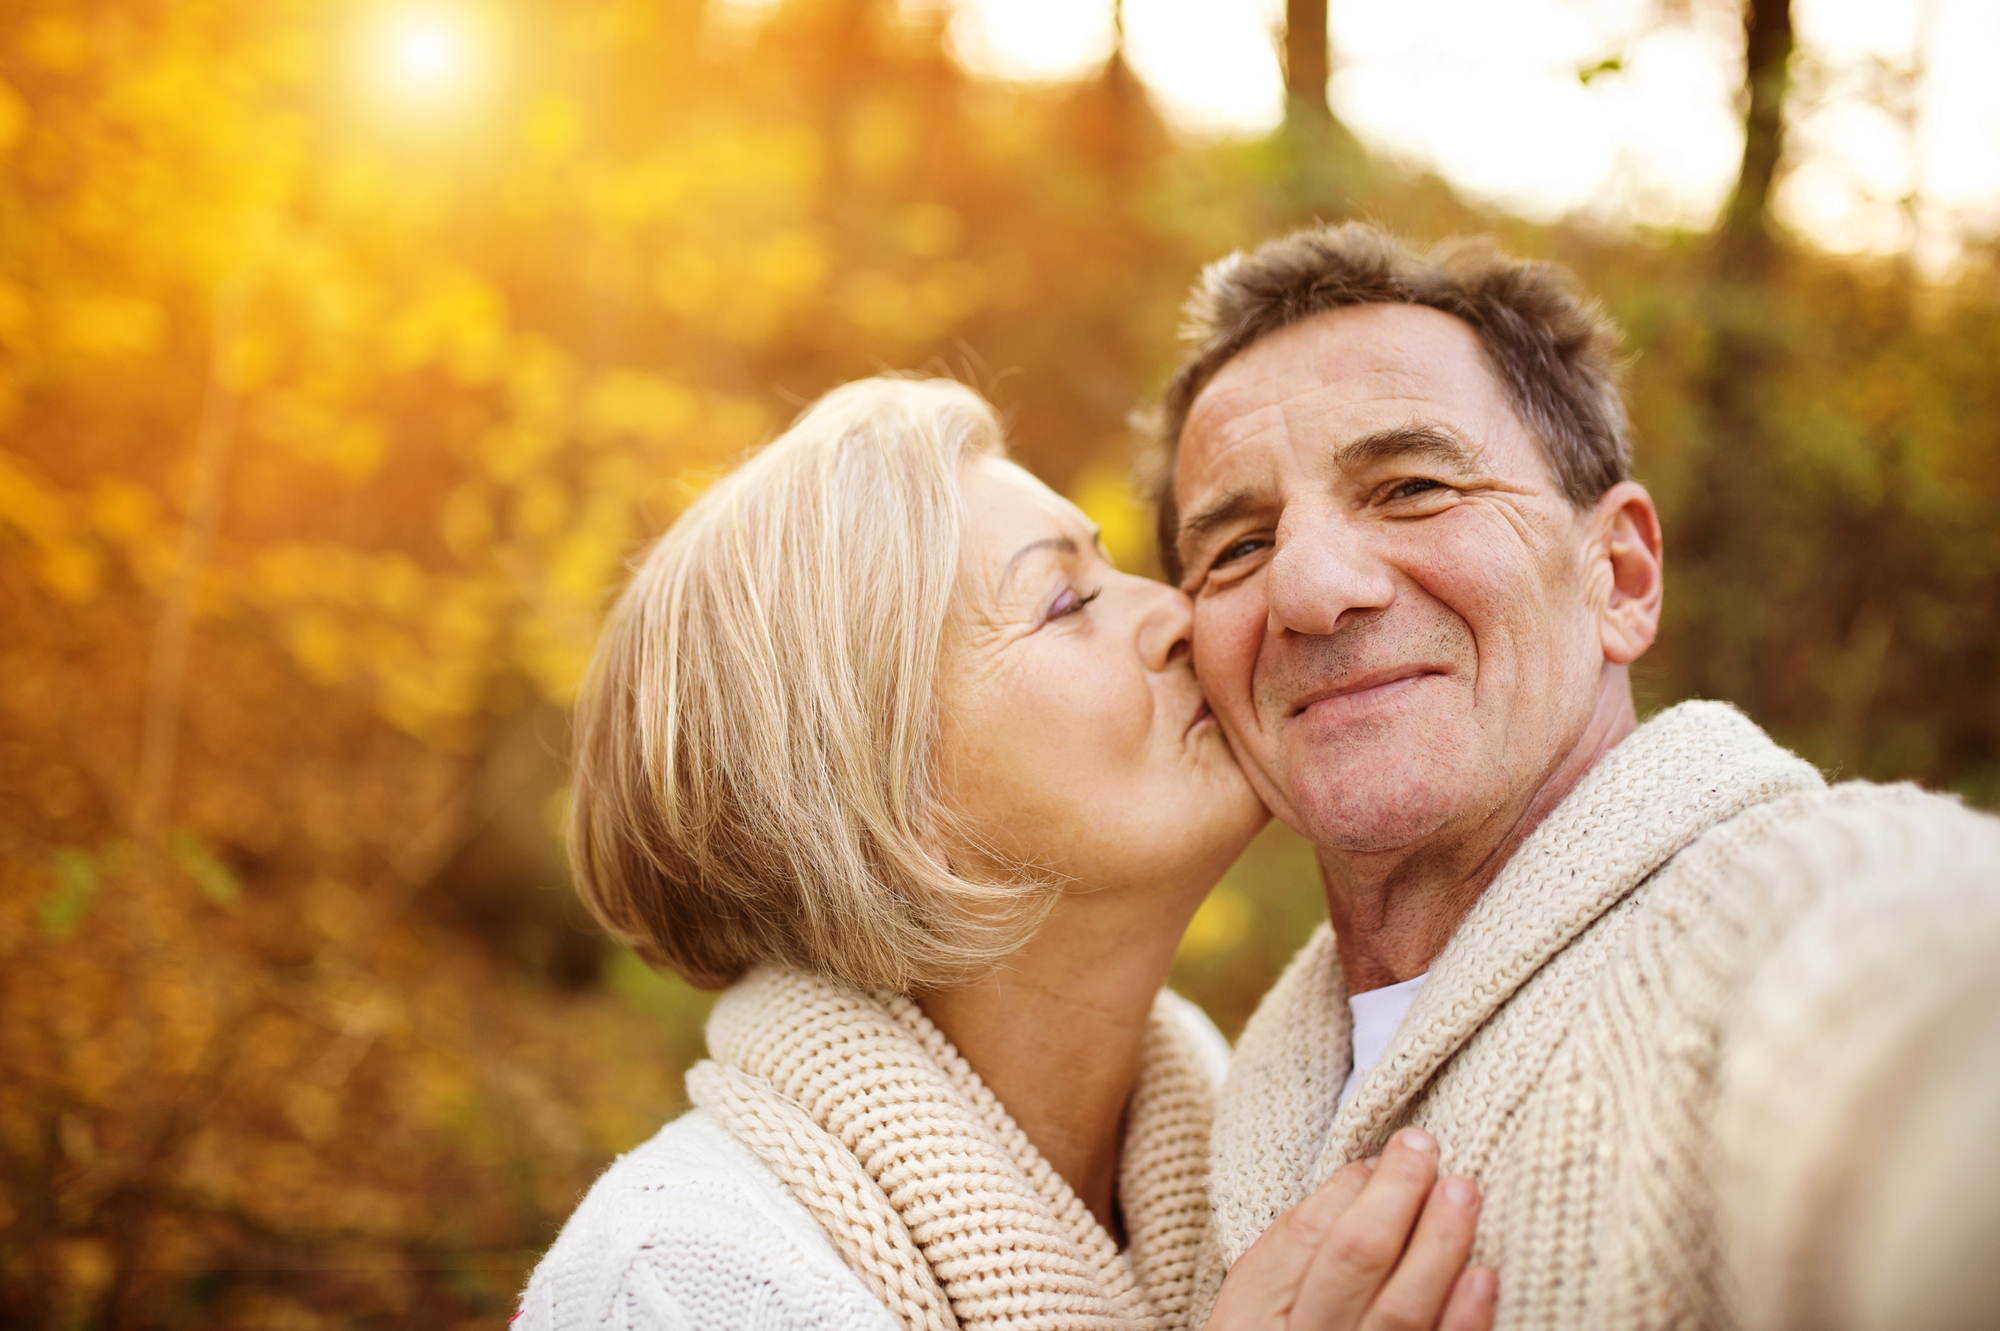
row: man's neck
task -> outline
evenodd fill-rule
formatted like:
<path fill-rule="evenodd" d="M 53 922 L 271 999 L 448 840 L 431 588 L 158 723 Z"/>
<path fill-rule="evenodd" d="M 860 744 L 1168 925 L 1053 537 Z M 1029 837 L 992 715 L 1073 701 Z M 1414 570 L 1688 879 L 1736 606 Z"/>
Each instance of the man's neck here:
<path fill-rule="evenodd" d="M 1321 853 L 1319 858 L 1329 915 L 1349 993 L 1361 993 L 1425 974 L 1478 900 L 1529 835 L 1563 801 L 1592 766 L 1638 727 L 1629 686 L 1621 669 L 1606 679 L 1582 734 L 1533 789 L 1467 829 L 1414 846 L 1367 855 Z"/>

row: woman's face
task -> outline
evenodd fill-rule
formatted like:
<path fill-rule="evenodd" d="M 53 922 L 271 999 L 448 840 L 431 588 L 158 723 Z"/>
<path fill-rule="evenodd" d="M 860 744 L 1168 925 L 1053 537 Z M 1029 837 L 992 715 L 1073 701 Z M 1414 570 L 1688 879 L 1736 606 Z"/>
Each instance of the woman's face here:
<path fill-rule="evenodd" d="M 1180 590 L 1114 569 L 1098 545 L 1094 527 L 1077 508 L 1013 463 L 981 457 L 968 464 L 964 476 L 965 523 L 959 614 L 947 641 L 941 679 L 943 777 L 959 813 L 989 842 L 999 862 L 1023 862 L 1060 873 L 1080 889 L 1138 888 L 1149 894 L 1182 885 L 1205 894 L 1267 817 L 1233 759 L 1193 675 L 1190 647 L 1191 603 Z"/>

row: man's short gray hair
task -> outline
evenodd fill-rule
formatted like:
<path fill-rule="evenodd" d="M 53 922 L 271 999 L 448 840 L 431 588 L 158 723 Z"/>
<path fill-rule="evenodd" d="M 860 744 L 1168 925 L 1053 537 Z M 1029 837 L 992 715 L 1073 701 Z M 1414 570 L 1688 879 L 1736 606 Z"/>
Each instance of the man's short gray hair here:
<path fill-rule="evenodd" d="M 1485 237 L 1448 240 L 1421 254 L 1387 232 L 1362 223 L 1303 229 L 1220 260 L 1205 270 L 1186 303 L 1183 335 L 1193 348 L 1166 388 L 1154 427 L 1166 454 L 1158 492 L 1158 535 L 1162 565 L 1175 582 L 1182 576 L 1177 546 L 1179 514 L 1173 489 L 1174 464 L 1181 435 L 1196 398 L 1224 365 L 1259 339 L 1315 314 L 1350 306 L 1397 303 L 1426 306 L 1457 317 L 1475 332 L 1514 405 L 1541 443 L 1560 490 L 1579 508 L 1592 502 L 1631 473 L 1617 324 L 1565 267 L 1511 257 Z"/>

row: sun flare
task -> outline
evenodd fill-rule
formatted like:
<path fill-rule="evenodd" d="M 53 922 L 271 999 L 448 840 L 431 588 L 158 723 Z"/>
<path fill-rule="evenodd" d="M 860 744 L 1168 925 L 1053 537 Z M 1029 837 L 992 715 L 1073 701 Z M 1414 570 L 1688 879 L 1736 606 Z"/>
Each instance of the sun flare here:
<path fill-rule="evenodd" d="M 436 15 L 412 15 L 392 24 L 387 31 L 386 52 L 389 66 L 397 81 L 406 87 L 428 91 L 439 90 L 463 78 L 468 45 L 465 36 L 455 25 Z"/>

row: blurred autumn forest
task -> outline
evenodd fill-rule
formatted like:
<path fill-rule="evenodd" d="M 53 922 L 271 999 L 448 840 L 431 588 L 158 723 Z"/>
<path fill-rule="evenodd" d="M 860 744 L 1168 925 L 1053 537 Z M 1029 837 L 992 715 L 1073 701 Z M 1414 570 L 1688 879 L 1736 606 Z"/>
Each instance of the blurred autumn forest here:
<path fill-rule="evenodd" d="M 1645 705 L 1727 697 L 1828 770 L 2000 797 L 1999 269 L 1989 242 L 1946 281 L 1917 280 L 1903 259 L 1835 260 L 1785 238 L 1763 215 L 1782 156 L 1790 14 L 1785 0 L 1748 4 L 1743 179 L 1713 234 L 1623 234 L 1580 223 L 1537 227 L 1466 204 L 1440 181 L 1370 157 L 1328 110 L 1325 0 L 1290 0 L 1286 125 L 1257 140 L 1193 140 L 1169 130 L 1120 56 L 1081 82 L 1035 87 L 975 79 L 948 56 L 943 11 L 879 0 L 791 0 L 750 22 L 696 0 L 539 0 L 463 11 L 504 75 L 433 115 L 370 99 L 355 69 L 378 7 L 311 0 L 16 0 L 0 11 L 0 1247 L 0 1326 L 493 1326 L 594 1171 L 677 1112 L 706 999 L 600 942 L 567 894 L 558 834 L 565 704 L 625 561 L 711 477 L 835 382 L 893 366 L 966 376 L 1004 407 L 1022 460 L 1101 519 L 1116 554 L 1145 566 L 1147 520 L 1125 485 L 1138 448 L 1125 423 L 1171 365 L 1177 303 L 1202 262 L 1313 217 L 1370 216 L 1420 239 L 1478 229 L 1576 268 L 1629 329 L 1639 469 L 1666 513 L 1670 624 L 1638 674 Z M 1320 911 L 1309 853 L 1278 832 L 1257 842 L 1190 932 L 1177 979 L 1232 1031 Z"/>

